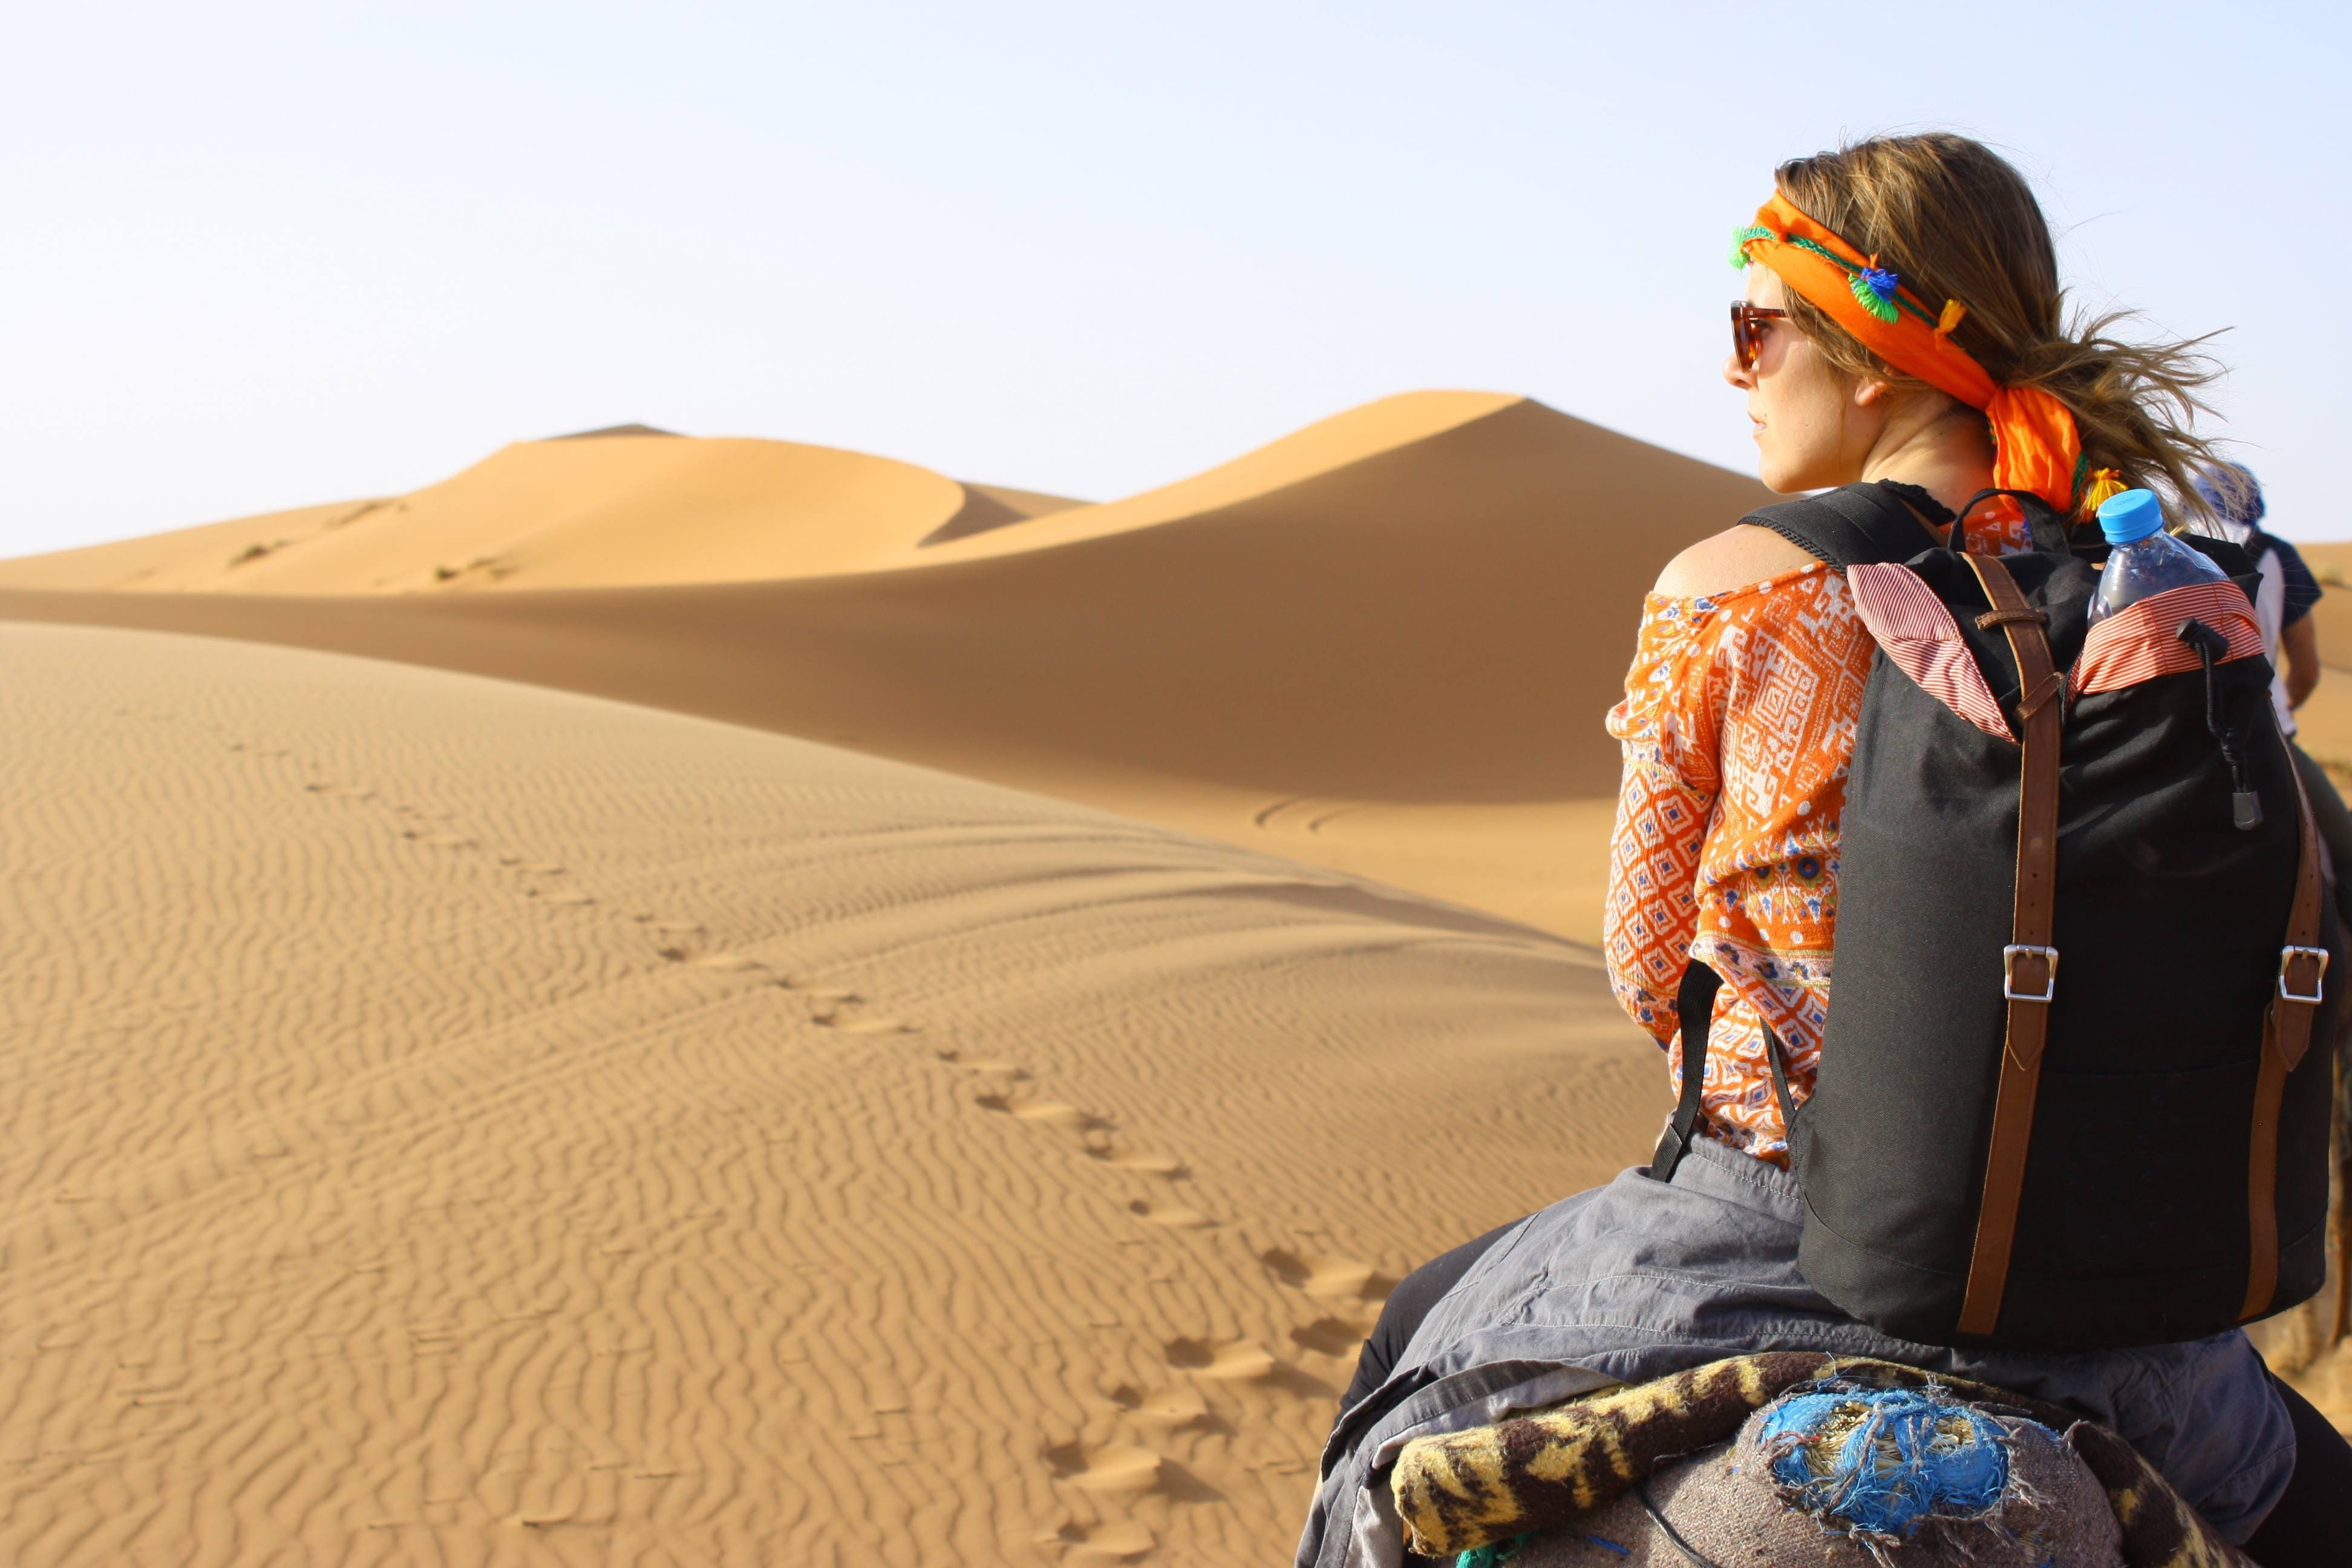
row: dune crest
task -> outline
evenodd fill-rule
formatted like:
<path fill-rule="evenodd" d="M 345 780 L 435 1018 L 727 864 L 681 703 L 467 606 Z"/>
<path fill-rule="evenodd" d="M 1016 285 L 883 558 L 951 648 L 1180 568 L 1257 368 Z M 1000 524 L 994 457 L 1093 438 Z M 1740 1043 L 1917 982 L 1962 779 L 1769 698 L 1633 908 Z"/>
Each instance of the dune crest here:
<path fill-rule="evenodd" d="M 638 422 L 631 422 L 572 432 L 542 439 L 558 440 L 585 440 L 618 437 L 679 437 L 679 433 Z"/>
<path fill-rule="evenodd" d="M 232 590 L 242 587 L 242 569 L 289 545 L 313 539 L 385 504 L 383 499 L 367 499 L 284 510 L 63 551 L 0 561 L 0 586 L 52 591 L 194 591 L 218 582 Z"/>
<path fill-rule="evenodd" d="M 968 487 L 917 466 L 834 448 L 751 438 L 688 438 L 638 425 L 513 444 L 448 479 L 406 495 L 238 520 L 136 540 L 0 563 L 0 584 L 26 587 L 268 595 L 417 594 L 661 584 L 784 578 L 855 571 L 901 552 L 940 530 L 999 526 L 1076 502 L 1000 487 Z"/>
<path fill-rule="evenodd" d="M 927 539 L 920 560 L 899 560 L 892 564 L 924 564 L 1063 544 L 1209 512 L 1289 488 L 1396 449 L 1423 442 L 1448 430 L 1528 400 L 1511 395 L 1476 392 L 1424 391 L 1391 395 L 1329 416 L 1194 476 L 1116 501 L 1055 511 L 1051 520 L 950 549 L 951 535 Z"/>

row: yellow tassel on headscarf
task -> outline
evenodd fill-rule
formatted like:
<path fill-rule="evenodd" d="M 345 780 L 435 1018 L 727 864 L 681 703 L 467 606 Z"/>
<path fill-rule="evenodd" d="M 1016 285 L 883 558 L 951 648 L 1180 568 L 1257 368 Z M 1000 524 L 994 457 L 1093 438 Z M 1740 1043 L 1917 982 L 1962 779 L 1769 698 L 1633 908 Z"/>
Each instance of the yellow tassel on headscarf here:
<path fill-rule="evenodd" d="M 2086 520 L 2095 517 L 2099 507 L 2106 500 L 2126 491 L 2129 488 L 2121 479 L 2118 470 L 2109 468 L 2093 469 L 2078 514 L 2082 518 Z"/>
<path fill-rule="evenodd" d="M 1968 312 L 1965 305 L 1955 300 L 1948 300 L 1940 313 L 1938 321 L 1935 329 L 1935 335 L 1939 338 L 1948 337 L 1960 323 Z"/>

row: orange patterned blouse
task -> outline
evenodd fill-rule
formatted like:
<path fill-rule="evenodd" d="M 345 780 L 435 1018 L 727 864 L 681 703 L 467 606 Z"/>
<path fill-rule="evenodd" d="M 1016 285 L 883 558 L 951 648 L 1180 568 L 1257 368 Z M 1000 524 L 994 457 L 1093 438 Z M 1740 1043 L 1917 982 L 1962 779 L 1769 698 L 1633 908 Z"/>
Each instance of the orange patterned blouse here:
<path fill-rule="evenodd" d="M 1854 613 L 1843 574 L 1816 564 L 1728 592 L 1691 598 L 1648 597 L 1625 696 L 1607 720 L 1624 758 L 1604 921 L 1606 967 L 1621 1005 L 1664 1046 L 1679 1088 L 1675 993 L 1687 958 L 1696 956 L 1722 974 L 1702 1093 L 1710 1135 L 1777 1163 L 1786 1163 L 1785 1138 L 1759 1026 L 1768 1018 L 1784 1044 L 1791 1096 L 1801 1103 L 1811 1090 L 1828 1004 L 1836 910 L 1839 821 L 1863 690 L 1874 645 Z"/>
<path fill-rule="evenodd" d="M 1701 1096 L 1709 1135 L 1780 1165 L 1787 1163 L 1785 1130 L 1776 1100 L 1760 1025 L 1768 1018 L 1784 1045 L 1791 1100 L 1801 1104 L 1812 1091 L 1829 1002 L 1837 904 L 1839 826 L 1863 693 L 1876 644 L 1855 613 L 1844 574 L 1818 563 L 1720 594 L 1678 599 L 1649 595 L 1624 697 L 1607 719 L 1624 757 L 1604 919 L 1604 959 L 1615 994 L 1630 1016 L 1666 1047 L 1677 1093 L 1680 1079 L 1675 994 L 1688 958 L 1700 958 L 1721 974 Z M 2032 548 L 2022 515 L 1971 523 L 1970 546 L 2007 553 Z"/>

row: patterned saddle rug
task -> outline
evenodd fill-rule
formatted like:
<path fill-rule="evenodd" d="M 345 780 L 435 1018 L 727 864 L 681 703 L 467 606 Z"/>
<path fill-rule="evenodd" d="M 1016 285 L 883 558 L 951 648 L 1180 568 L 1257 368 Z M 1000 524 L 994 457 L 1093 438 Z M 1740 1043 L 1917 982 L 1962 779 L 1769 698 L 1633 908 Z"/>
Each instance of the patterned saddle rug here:
<path fill-rule="evenodd" d="M 1785 1351 L 1734 1357 L 1655 1382 L 1608 1390 L 1552 1409 L 1407 1444 L 1396 1458 L 1390 1481 L 1409 1552 L 1466 1568 L 1897 1568 L 1946 1563 L 2014 1568 L 2252 1568 L 2119 1436 L 2053 1405 L 1894 1363 Z"/>

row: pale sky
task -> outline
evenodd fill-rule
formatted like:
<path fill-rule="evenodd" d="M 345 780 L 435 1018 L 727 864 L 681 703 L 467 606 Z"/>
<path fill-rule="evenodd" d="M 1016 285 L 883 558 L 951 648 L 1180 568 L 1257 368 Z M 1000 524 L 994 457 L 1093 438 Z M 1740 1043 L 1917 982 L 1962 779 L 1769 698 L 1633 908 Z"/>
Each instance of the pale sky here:
<path fill-rule="evenodd" d="M 1873 131 L 1949 126 L 1993 141 L 2036 182 L 2079 299 L 2136 306 L 2173 334 L 2224 329 L 2226 430 L 2265 482 L 2278 531 L 2307 540 L 2352 536 L 2336 468 L 2352 318 L 2335 264 L 2352 251 L 2342 153 L 2352 37 L 2342 5 L 1388 4 L 973 4 L 114 5 L 0 4 L 0 553 L 17 553 L 433 482 L 511 440 L 636 419 L 693 434 L 767 436 L 884 453 L 962 477 L 1103 500 L 1176 479 L 1358 402 L 1433 385 L 1517 392 L 1665 447 L 1745 469 L 1752 457 L 1738 395 L 1721 385 L 1728 233 L 1768 194 L 1774 163 Z"/>

